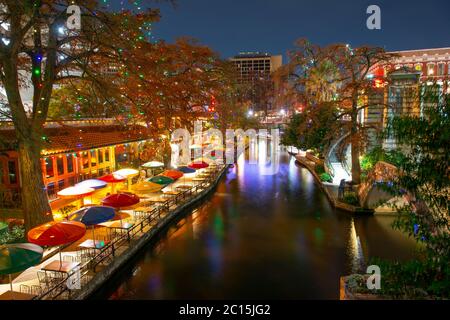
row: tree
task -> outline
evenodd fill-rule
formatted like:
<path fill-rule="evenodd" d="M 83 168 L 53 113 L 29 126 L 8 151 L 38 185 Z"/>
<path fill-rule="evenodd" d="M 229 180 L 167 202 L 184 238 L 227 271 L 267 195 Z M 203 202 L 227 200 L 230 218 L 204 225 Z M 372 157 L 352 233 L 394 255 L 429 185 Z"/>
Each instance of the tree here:
<path fill-rule="evenodd" d="M 447 298 L 450 294 L 450 196 L 450 95 L 439 92 L 435 86 L 425 86 L 422 90 L 421 100 L 426 103 L 422 104 L 422 114 L 402 114 L 394 116 L 389 122 L 385 133 L 386 137 L 394 138 L 398 147 L 397 152 L 402 153 L 402 161 L 398 163 L 399 174 L 391 183 L 383 187 L 388 191 L 397 196 L 404 196 L 407 201 L 403 204 L 393 204 L 398 214 L 393 226 L 406 233 L 424 246 L 424 259 L 410 264 L 411 267 L 389 266 L 393 276 L 392 285 L 399 282 L 405 283 L 407 287 L 422 288 L 429 294 L 436 296 Z"/>
<path fill-rule="evenodd" d="M 322 103 L 319 105 L 312 106 L 303 112 L 293 115 L 283 136 L 281 141 L 283 145 L 290 146 L 305 150 L 310 149 L 315 149 L 323 156 L 329 144 L 334 137 L 334 132 L 330 128 L 334 126 L 334 122 L 336 118 L 337 111 L 331 107 L 326 103 Z"/>
<path fill-rule="evenodd" d="M 325 102 L 328 107 L 339 110 L 334 125 L 330 130 L 349 132 L 349 141 L 351 145 L 352 179 L 355 184 L 360 184 L 361 170 L 359 160 L 360 153 L 366 139 L 365 135 L 367 127 L 362 126 L 358 120 L 359 113 L 369 106 L 365 101 L 367 96 L 375 93 L 374 80 L 368 76 L 374 66 L 387 62 L 394 56 L 385 52 L 382 48 L 372 47 L 366 47 L 352 48 L 347 45 L 339 44 L 322 47 L 312 44 L 305 39 L 297 41 L 295 50 L 290 53 L 290 61 L 284 69 L 285 76 L 292 82 L 292 89 L 296 91 L 299 100 L 305 104 L 307 108 Z M 380 81 L 386 79 L 376 79 Z"/>
<path fill-rule="evenodd" d="M 19 158 L 22 181 L 22 202 L 26 229 L 52 219 L 51 212 L 43 183 L 40 159 L 41 146 L 44 127 L 54 86 L 60 82 L 76 79 L 89 82 L 91 86 L 99 88 L 96 92 L 104 92 L 107 96 L 112 79 L 105 77 L 105 66 L 120 63 L 122 52 L 134 49 L 138 43 L 145 40 L 144 32 L 148 30 L 150 23 L 158 18 L 158 12 L 150 9 L 138 14 L 128 11 L 113 13 L 102 7 L 99 1 L 92 0 L 76 1 L 81 11 L 81 28 L 77 30 L 64 29 L 68 16 L 66 10 L 71 1 L 42 0 L 29 0 L 21 1 L 1 0 L 0 5 L 1 36 L 0 47 L 0 79 L 6 92 L 9 115 L 13 123 L 18 143 Z M 22 100 L 19 89 L 29 85 L 33 90 L 32 106 L 28 109 Z"/>

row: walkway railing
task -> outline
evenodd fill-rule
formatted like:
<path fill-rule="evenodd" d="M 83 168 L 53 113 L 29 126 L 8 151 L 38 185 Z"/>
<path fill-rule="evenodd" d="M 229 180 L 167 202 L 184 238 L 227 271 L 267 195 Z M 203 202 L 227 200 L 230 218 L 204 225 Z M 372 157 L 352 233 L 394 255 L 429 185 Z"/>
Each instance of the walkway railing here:
<path fill-rule="evenodd" d="M 115 237 L 96 254 L 90 257 L 79 266 L 79 268 L 68 274 L 61 280 L 46 287 L 43 293 L 34 299 L 40 300 L 69 299 L 91 281 L 97 272 L 97 268 L 105 262 L 109 262 L 129 248 L 131 243 L 140 238 L 161 222 L 163 218 L 173 210 L 175 210 L 181 205 L 187 203 L 208 187 L 222 174 L 226 167 L 225 165 L 218 165 L 205 180 L 197 183 L 190 188 L 183 191 L 176 195 L 171 195 L 165 202 L 160 202 L 158 206 L 147 212 L 138 210 L 134 210 L 134 216 L 141 217 L 134 220 L 135 224 L 124 233 Z M 144 206 L 152 207 L 151 201 L 144 202 Z M 74 287 L 78 284 L 78 288 L 72 289 L 69 287 Z M 68 286 L 69 283 L 73 284 Z"/>

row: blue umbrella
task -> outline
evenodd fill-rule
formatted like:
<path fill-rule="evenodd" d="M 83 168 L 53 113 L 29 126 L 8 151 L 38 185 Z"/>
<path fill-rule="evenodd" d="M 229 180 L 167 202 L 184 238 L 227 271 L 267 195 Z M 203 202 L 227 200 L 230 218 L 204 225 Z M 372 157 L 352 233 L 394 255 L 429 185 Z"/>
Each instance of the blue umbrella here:
<path fill-rule="evenodd" d="M 90 207 L 86 207 L 79 210 L 73 213 L 68 219 L 72 221 L 77 221 L 81 222 L 87 226 L 91 226 L 111 220 L 116 215 L 114 207 L 102 206 L 94 206 Z"/>
<path fill-rule="evenodd" d="M 97 179 L 88 179 L 76 184 L 75 186 L 88 187 L 88 188 L 99 189 L 103 188 L 107 186 L 107 182 Z"/>
<path fill-rule="evenodd" d="M 186 174 L 192 173 L 196 172 L 196 170 L 192 168 L 185 166 L 181 166 L 177 168 L 177 170 L 182 172 Z"/>
<path fill-rule="evenodd" d="M 90 207 L 86 207 L 79 210 L 73 213 L 68 219 L 72 221 L 77 221 L 81 222 L 87 226 L 92 226 L 92 231 L 94 246 L 95 244 L 95 228 L 94 226 L 100 223 L 106 222 L 110 220 L 114 217 L 116 213 L 114 207 L 102 206 L 94 206 Z"/>

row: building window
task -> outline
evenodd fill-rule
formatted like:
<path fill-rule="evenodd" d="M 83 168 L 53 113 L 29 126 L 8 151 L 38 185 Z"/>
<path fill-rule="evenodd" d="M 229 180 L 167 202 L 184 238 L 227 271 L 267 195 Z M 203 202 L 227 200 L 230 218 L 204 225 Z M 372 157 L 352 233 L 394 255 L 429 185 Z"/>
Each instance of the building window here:
<path fill-rule="evenodd" d="M 427 74 L 430 76 L 434 75 L 434 64 L 431 63 L 427 65 Z"/>
<path fill-rule="evenodd" d="M 96 154 L 97 154 L 96 150 L 92 150 L 90 151 L 91 159 L 91 166 L 94 167 L 97 165 L 97 158 Z"/>
<path fill-rule="evenodd" d="M 101 164 L 103 163 L 103 150 L 99 149 L 98 152 L 98 163 Z"/>
<path fill-rule="evenodd" d="M 58 190 L 60 190 L 64 189 L 65 184 L 63 179 L 61 180 L 59 180 L 58 183 Z"/>
<path fill-rule="evenodd" d="M 54 175 L 53 159 L 51 158 L 45 158 L 46 172 L 46 178 L 52 178 Z"/>
<path fill-rule="evenodd" d="M 83 169 L 85 169 L 89 168 L 89 158 L 87 152 L 84 152 L 83 155 L 82 161 L 83 165 Z"/>
<path fill-rule="evenodd" d="M 445 64 L 443 63 L 439 63 L 438 66 L 438 75 L 441 76 L 445 74 Z"/>
<path fill-rule="evenodd" d="M 48 196 L 50 199 L 54 199 L 56 195 L 55 192 L 55 184 L 52 182 L 47 185 L 47 192 Z"/>
<path fill-rule="evenodd" d="M 105 161 L 108 162 L 110 161 L 109 150 L 109 148 L 108 148 L 106 149 L 105 150 Z"/>
<path fill-rule="evenodd" d="M 57 165 L 57 171 L 58 175 L 63 175 L 64 173 L 64 162 L 62 157 L 61 156 L 56 159 Z"/>
<path fill-rule="evenodd" d="M 68 154 L 70 155 L 67 155 L 67 171 L 68 173 L 72 173 L 74 170 L 74 166 L 73 164 L 74 158 L 72 154 Z"/>

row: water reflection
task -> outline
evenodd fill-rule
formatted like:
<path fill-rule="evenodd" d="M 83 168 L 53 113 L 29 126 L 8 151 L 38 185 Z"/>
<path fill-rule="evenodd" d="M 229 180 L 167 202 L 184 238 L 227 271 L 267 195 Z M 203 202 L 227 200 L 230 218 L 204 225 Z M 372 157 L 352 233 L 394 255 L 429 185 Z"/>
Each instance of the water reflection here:
<path fill-rule="evenodd" d="M 259 164 L 251 165 L 242 158 L 236 167 L 229 170 L 214 194 L 196 209 L 186 212 L 186 216 L 176 223 L 127 268 L 111 282 L 98 294 L 97 298 L 128 299 L 186 299 L 261 298 L 310 299 L 323 298 L 336 299 L 339 295 L 339 277 L 359 269 L 375 256 L 392 259 L 409 259 L 414 253 L 414 243 L 389 227 L 393 219 L 385 216 L 367 217 L 354 217 L 350 214 L 334 210 L 307 170 L 299 166 L 285 153 L 281 153 L 279 171 L 276 175 L 261 176 Z"/>

